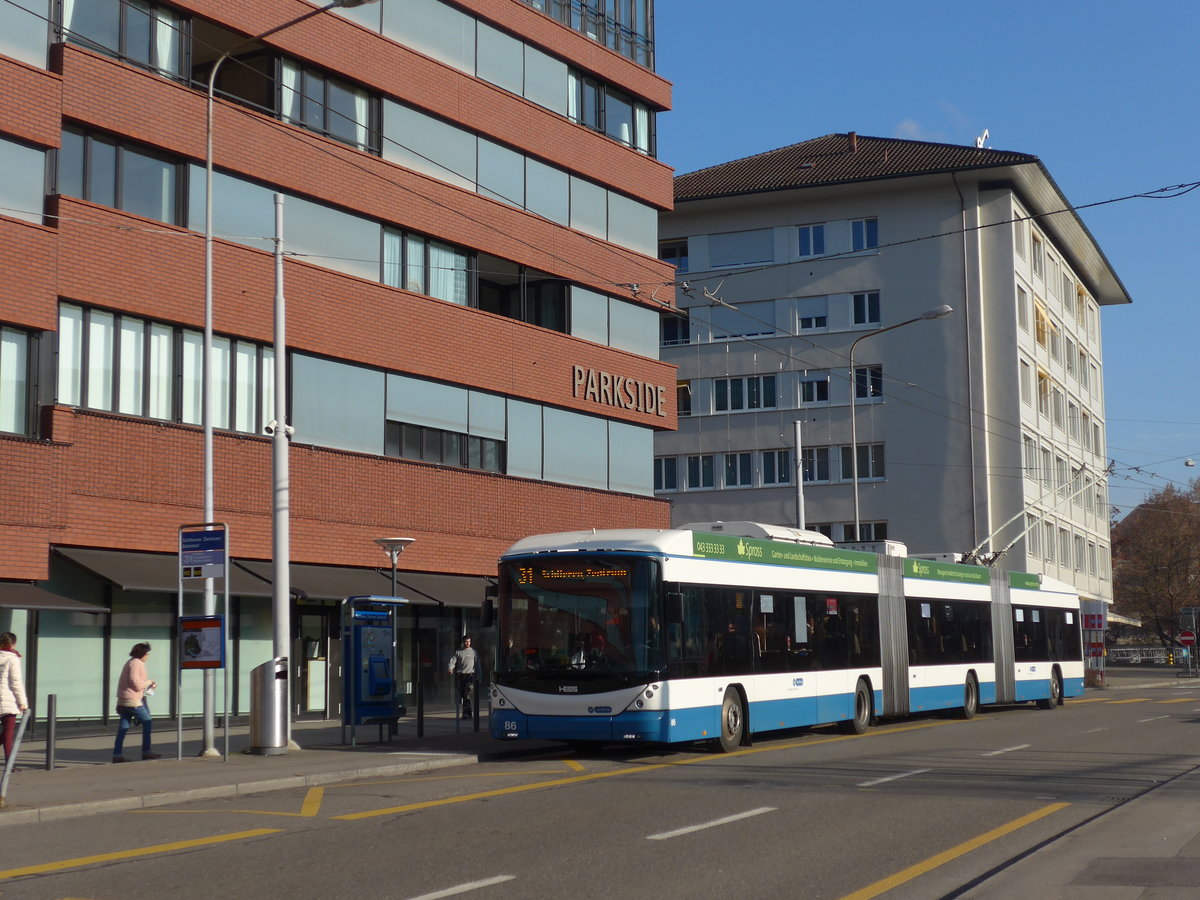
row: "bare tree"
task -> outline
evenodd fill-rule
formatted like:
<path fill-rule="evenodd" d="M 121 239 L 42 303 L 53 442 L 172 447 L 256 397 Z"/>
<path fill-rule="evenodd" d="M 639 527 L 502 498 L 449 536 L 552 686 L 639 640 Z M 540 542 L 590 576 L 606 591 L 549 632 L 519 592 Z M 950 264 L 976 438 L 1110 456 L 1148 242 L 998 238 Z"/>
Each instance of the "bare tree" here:
<path fill-rule="evenodd" d="M 1114 608 L 1120 613 L 1141 619 L 1145 627 L 1157 635 L 1164 646 L 1171 646 L 1178 630 L 1180 613 L 1186 607 L 1200 607 L 1200 479 L 1195 479 L 1185 491 L 1169 486 L 1149 497 L 1112 528 L 1112 548 L 1114 568 Z"/>

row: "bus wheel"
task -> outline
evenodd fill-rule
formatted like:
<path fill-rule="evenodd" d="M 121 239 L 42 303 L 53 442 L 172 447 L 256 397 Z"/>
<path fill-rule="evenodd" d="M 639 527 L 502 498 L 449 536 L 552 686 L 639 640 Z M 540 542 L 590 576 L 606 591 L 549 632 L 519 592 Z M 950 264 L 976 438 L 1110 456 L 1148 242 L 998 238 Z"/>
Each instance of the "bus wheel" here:
<path fill-rule="evenodd" d="M 964 688 L 964 701 L 960 713 L 961 718 L 968 720 L 974 718 L 978 711 L 979 703 L 979 691 L 977 682 L 974 673 L 967 676 Z"/>
<path fill-rule="evenodd" d="M 722 752 L 732 752 L 737 749 L 742 742 L 745 722 L 744 710 L 741 697 L 736 688 L 728 687 L 725 692 L 721 708 L 721 715 L 719 744 Z"/>
<path fill-rule="evenodd" d="M 854 700 L 854 714 L 852 719 L 839 723 L 841 730 L 846 733 L 853 734 L 864 734 L 870 726 L 872 715 L 872 702 L 871 695 L 865 680 L 860 678 L 857 683 Z"/>
<path fill-rule="evenodd" d="M 1062 704 L 1063 700 L 1063 689 L 1060 674 L 1056 667 L 1052 674 L 1050 685 L 1050 697 L 1037 700 L 1039 708 L 1050 710 Z"/>

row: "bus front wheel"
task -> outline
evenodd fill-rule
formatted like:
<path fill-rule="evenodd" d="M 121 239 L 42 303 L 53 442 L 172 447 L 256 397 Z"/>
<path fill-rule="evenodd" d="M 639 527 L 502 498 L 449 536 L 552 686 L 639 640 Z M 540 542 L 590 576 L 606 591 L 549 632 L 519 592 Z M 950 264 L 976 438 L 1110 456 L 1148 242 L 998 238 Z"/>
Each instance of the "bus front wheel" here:
<path fill-rule="evenodd" d="M 1050 697 L 1037 700 L 1039 708 L 1050 710 L 1062 704 L 1063 700 L 1063 688 L 1060 674 L 1057 668 L 1052 673 L 1050 684 Z"/>
<path fill-rule="evenodd" d="M 744 732 L 745 720 L 744 710 L 740 694 L 736 688 L 728 687 L 725 692 L 721 708 L 720 735 L 719 741 L 720 749 L 724 752 L 732 752 L 737 749 L 742 742 Z"/>

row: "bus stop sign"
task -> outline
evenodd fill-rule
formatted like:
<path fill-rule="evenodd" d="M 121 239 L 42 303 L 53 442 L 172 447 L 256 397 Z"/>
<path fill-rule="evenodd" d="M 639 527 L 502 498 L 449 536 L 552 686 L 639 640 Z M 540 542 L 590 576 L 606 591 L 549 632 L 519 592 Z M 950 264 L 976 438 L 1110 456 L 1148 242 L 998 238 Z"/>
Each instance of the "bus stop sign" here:
<path fill-rule="evenodd" d="M 1178 642 L 1185 647 L 1192 647 L 1196 642 L 1196 634 L 1192 631 L 1182 631 L 1177 636 Z"/>

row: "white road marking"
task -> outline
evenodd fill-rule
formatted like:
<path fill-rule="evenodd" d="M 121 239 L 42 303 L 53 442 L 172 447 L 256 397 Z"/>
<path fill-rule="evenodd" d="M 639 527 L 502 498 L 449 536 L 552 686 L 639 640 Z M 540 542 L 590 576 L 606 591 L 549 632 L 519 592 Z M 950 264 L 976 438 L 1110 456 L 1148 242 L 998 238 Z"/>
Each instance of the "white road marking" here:
<path fill-rule="evenodd" d="M 772 807 L 764 807 L 705 823 L 686 827 L 671 831 L 647 836 L 647 840 L 663 840 L 730 823 L 776 810 Z"/>
<path fill-rule="evenodd" d="M 926 768 L 920 769 L 880 778 L 864 782 L 857 785 L 859 787 L 869 787 L 911 776 L 925 773 L 932 770 Z"/>
<path fill-rule="evenodd" d="M 1106 726 L 1105 727 L 1097 728 L 1086 731 L 1080 734 L 1091 734 L 1101 732 L 1107 730 Z"/>
<path fill-rule="evenodd" d="M 1015 746 L 987 752 L 983 753 L 982 756 L 987 757 L 996 756 L 1005 753 L 1030 748 L 1031 744 L 1023 744 Z"/>
<path fill-rule="evenodd" d="M 1141 720 L 1137 720 L 1137 723 L 1144 723 L 1162 719 L 1170 718 L 1169 716 L 1164 715 L 1158 716 L 1147 718 Z"/>
<path fill-rule="evenodd" d="M 440 898 L 450 897 L 515 879 L 516 876 L 508 875 L 501 875 L 490 878 L 462 884 L 457 886 L 411 898 L 411 900 L 440 900 Z"/>

